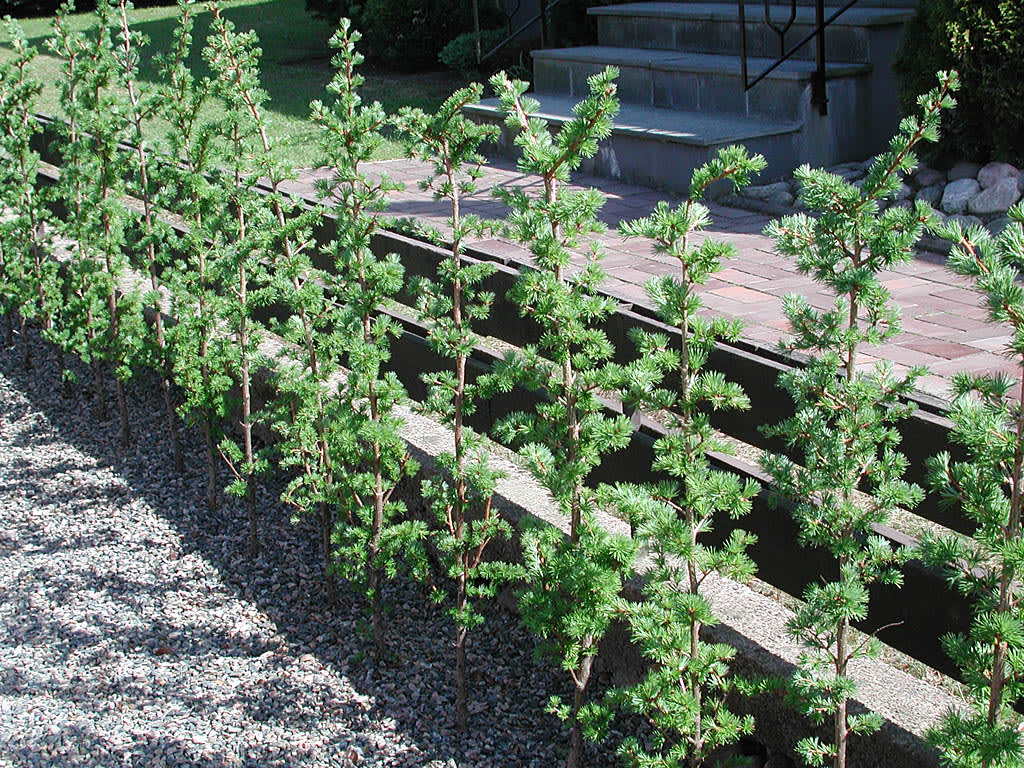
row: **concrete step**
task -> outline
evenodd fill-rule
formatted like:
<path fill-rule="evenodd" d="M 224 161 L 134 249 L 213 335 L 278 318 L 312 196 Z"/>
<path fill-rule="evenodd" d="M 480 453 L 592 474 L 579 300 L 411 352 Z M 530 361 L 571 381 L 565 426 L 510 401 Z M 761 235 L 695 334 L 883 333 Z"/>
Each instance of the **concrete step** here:
<path fill-rule="evenodd" d="M 781 178 L 802 162 L 810 161 L 813 146 L 804 140 L 800 123 L 731 116 L 712 115 L 623 104 L 610 137 L 602 142 L 597 156 L 583 167 L 583 172 L 680 193 L 687 189 L 693 170 L 712 158 L 720 148 L 735 144 L 743 144 L 752 152 L 764 154 L 769 164 L 761 179 Z M 497 99 L 488 99 L 479 104 L 466 107 L 465 112 L 478 121 L 503 126 L 502 134 L 494 150 L 508 156 L 517 156 L 518 148 L 512 143 L 517 132 L 504 124 L 504 116 Z M 546 94 L 530 94 L 541 104 L 536 116 L 546 119 L 555 128 L 574 118 L 573 107 L 577 99 L 565 96 Z"/>
<path fill-rule="evenodd" d="M 587 93 L 586 78 L 612 64 L 620 68 L 619 97 L 625 103 L 708 114 L 756 117 L 785 122 L 805 121 L 809 106 L 811 78 L 815 70 L 814 63 L 803 60 L 790 60 L 783 63 L 750 92 L 744 90 L 739 58 L 735 56 L 600 46 L 534 51 L 534 88 L 538 92 L 579 98 Z M 853 97 L 868 82 L 872 67 L 863 63 L 830 63 L 828 67 L 828 79 L 840 82 Z M 757 74 L 775 62 L 770 59 L 753 58 L 748 61 L 751 74 Z"/>
<path fill-rule="evenodd" d="M 890 8 L 913 9 L 917 8 L 920 0 L 860 0 L 855 7 L 860 8 Z M 764 6 L 762 0 L 745 0 L 745 6 L 748 11 Z M 701 0 L 704 2 L 708 2 L 720 5 L 730 5 L 734 7 L 738 5 L 738 0 Z M 801 7 L 814 7 L 817 0 L 796 0 L 797 5 Z M 831 0 L 832 4 L 836 4 L 836 0 Z"/>
<path fill-rule="evenodd" d="M 606 46 L 684 51 L 688 52 L 739 55 L 741 46 L 738 5 L 710 2 L 639 2 L 591 8 L 588 13 L 597 20 L 599 44 Z M 898 39 L 904 24 L 913 17 L 913 9 L 862 7 L 858 5 L 842 13 L 826 30 L 826 60 L 869 63 L 877 50 L 889 55 L 890 38 Z M 781 54 L 779 36 L 765 22 L 765 8 L 762 3 L 746 9 L 747 50 L 749 56 L 777 58 Z M 814 30 L 815 8 L 808 6 L 797 6 L 792 25 L 785 37 L 787 50 Z M 792 8 L 787 4 L 769 6 L 771 18 L 779 27 L 789 21 Z M 814 59 L 816 44 L 812 41 L 800 47 L 795 56 L 802 59 Z M 826 20 L 838 11 L 840 7 L 826 6 Z"/>

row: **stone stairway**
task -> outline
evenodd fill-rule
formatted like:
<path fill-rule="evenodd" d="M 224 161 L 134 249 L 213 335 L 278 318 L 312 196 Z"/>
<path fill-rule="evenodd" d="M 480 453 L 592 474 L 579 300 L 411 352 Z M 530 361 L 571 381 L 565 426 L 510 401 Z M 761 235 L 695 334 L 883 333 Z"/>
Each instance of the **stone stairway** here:
<path fill-rule="evenodd" d="M 885 148 L 900 119 L 896 81 L 890 66 L 906 21 L 911 17 L 917 0 L 861 0 L 825 30 L 828 114 L 823 117 L 811 102 L 811 83 L 815 70 L 815 41 L 809 42 L 750 91 L 744 91 L 741 69 L 739 11 L 735 0 L 711 2 L 635 2 L 589 9 L 597 21 L 599 45 L 534 51 L 534 97 L 541 103 L 539 114 L 557 125 L 572 118 L 571 106 L 586 93 L 586 77 L 612 64 L 620 69 L 619 94 L 623 105 L 613 132 L 586 171 L 602 176 L 673 191 L 685 190 L 693 170 L 728 144 L 741 143 L 769 160 L 763 181 L 782 177 L 804 162 L 822 166 L 862 159 Z M 765 4 L 746 0 L 748 64 L 751 80 L 774 63 L 779 54 L 779 40 L 764 21 Z M 814 0 L 798 0 L 795 20 L 785 39 L 789 47 L 814 29 Z M 502 119 L 495 99 L 468 109 L 478 120 L 499 123 Z M 789 2 L 770 6 L 772 20 L 783 23 L 790 18 Z M 498 150 L 510 151 L 514 133 L 505 127 Z M 839 9 L 826 6 L 826 19 Z"/>

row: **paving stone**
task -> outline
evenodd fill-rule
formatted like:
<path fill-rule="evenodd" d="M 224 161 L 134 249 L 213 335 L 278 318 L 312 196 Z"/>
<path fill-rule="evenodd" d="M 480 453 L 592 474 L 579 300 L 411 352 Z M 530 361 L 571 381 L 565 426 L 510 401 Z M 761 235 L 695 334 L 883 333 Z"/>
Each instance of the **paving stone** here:
<path fill-rule="evenodd" d="M 994 370 L 1007 362 L 1000 356 L 1007 339 L 1005 329 L 986 322 L 981 295 L 968 279 L 954 275 L 945 267 L 945 255 L 918 251 L 913 259 L 880 277 L 903 310 L 903 332 L 877 354 L 901 366 L 927 363 L 945 366 L 918 380 L 917 387 L 933 395 L 949 397 L 949 377 L 959 369 L 957 362 Z M 742 317 L 746 325 L 744 339 L 770 347 L 790 333 L 781 309 L 781 297 L 790 293 L 802 294 L 817 309 L 831 308 L 835 301 L 808 277 L 797 272 L 793 263 L 775 253 L 773 242 L 762 233 L 772 216 L 717 202 L 709 204 L 712 223 L 703 235 L 730 241 L 737 249 L 722 280 L 720 275 L 699 292 L 706 301 L 705 315 Z M 600 214 L 610 230 L 594 239 L 605 246 L 608 257 L 604 264 L 609 274 L 606 290 L 624 302 L 646 307 L 650 304 L 641 283 L 654 274 L 675 273 L 677 264 L 656 253 L 644 239 L 623 240 L 616 231 L 618 223 L 649 214 L 665 195 L 644 188 L 578 174 L 571 185 L 613 191 Z M 486 164 L 476 195 L 464 199 L 464 211 L 494 218 L 504 215 L 504 207 L 493 200 L 492 190 L 505 184 L 538 195 L 538 180 L 517 172 L 511 163 Z M 404 160 L 383 164 L 392 175 L 402 174 L 407 183 L 406 191 L 393 198 L 401 203 L 403 213 L 413 207 L 420 223 L 446 230 L 447 211 L 414 183 L 429 172 L 426 165 Z M 511 265 L 531 263 L 530 254 L 520 245 L 494 237 L 474 243 L 474 247 L 494 255 Z M 913 185 L 921 185 L 913 197 L 942 205 L 945 174 L 934 171 L 912 176 Z M 977 179 L 964 177 L 948 185 L 965 197 L 953 219 L 969 225 L 981 223 L 979 218 L 965 214 L 969 199 L 982 191 Z M 755 187 L 754 196 L 744 198 L 749 205 L 790 191 L 786 181 Z M 909 198 L 892 203 L 901 206 L 911 206 Z M 581 254 L 574 262 L 574 269 L 584 262 Z M 937 209 L 940 220 L 947 215 Z"/>
<path fill-rule="evenodd" d="M 967 356 L 978 352 L 973 347 L 945 340 L 931 339 L 923 339 L 902 345 L 908 348 L 937 357 L 949 360 Z"/>
<path fill-rule="evenodd" d="M 1016 178 L 1004 177 L 970 199 L 967 209 L 974 214 L 984 215 L 1005 213 L 1015 203 L 1020 199 L 1021 195 Z"/>
<path fill-rule="evenodd" d="M 1007 163 L 999 162 L 990 162 L 981 168 L 978 173 L 977 178 L 982 189 L 987 189 L 1004 179 L 1012 179 L 1015 183 L 1019 180 L 1021 173 L 1019 169 L 1014 166 Z"/>
<path fill-rule="evenodd" d="M 750 303 L 772 301 L 777 298 L 766 293 L 737 285 L 732 285 L 726 288 L 722 288 L 711 292 L 718 296 L 742 303 Z"/>

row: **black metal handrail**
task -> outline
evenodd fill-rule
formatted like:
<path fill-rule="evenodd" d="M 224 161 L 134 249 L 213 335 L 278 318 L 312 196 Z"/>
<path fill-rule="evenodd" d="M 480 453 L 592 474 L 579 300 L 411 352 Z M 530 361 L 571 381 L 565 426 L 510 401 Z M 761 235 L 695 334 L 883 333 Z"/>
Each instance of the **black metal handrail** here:
<path fill-rule="evenodd" d="M 860 0 L 851 0 L 826 19 L 824 0 L 815 0 L 815 28 L 796 44 L 787 50 L 785 43 L 785 36 L 795 23 L 797 11 L 797 0 L 790 0 L 790 16 L 786 23 L 779 25 L 771 17 L 771 0 L 764 0 L 765 22 L 780 38 L 780 57 L 770 66 L 751 81 L 749 77 L 748 64 L 746 17 L 745 0 L 738 0 L 739 20 L 741 35 L 741 67 L 745 91 L 749 91 L 811 40 L 816 38 L 816 70 L 812 79 L 812 104 L 819 109 L 821 115 L 827 115 L 826 64 L 826 53 L 824 33 L 827 27 Z"/>
<path fill-rule="evenodd" d="M 541 48 L 545 47 L 547 43 L 547 14 L 555 7 L 560 4 L 561 0 L 540 0 L 538 13 L 522 24 L 489 51 L 478 58 L 478 63 L 482 63 L 497 53 L 509 43 L 516 39 L 523 32 L 538 21 L 541 21 Z"/>

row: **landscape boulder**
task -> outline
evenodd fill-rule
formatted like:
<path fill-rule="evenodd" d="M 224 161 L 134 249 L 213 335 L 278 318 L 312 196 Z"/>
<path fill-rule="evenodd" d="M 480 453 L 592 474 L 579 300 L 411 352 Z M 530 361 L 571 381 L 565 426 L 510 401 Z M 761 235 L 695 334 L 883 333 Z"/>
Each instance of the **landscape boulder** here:
<path fill-rule="evenodd" d="M 980 191 L 980 186 L 975 178 L 960 178 L 948 184 L 942 196 L 941 205 L 942 210 L 948 214 L 959 214 L 965 212 L 969 203 Z"/>
<path fill-rule="evenodd" d="M 1016 178 L 1004 177 L 993 185 L 971 198 L 968 204 L 969 213 L 980 215 L 998 214 L 1005 213 L 1016 202 L 1020 199 L 1021 195 Z"/>
<path fill-rule="evenodd" d="M 935 184 L 923 187 L 917 192 L 915 199 L 924 201 L 928 203 L 933 207 L 937 207 L 943 196 L 944 186 L 941 182 Z"/>
<path fill-rule="evenodd" d="M 1021 174 L 1019 169 L 1014 166 L 1007 163 L 999 162 L 991 162 L 982 167 L 978 172 L 977 179 L 980 185 L 983 190 L 988 189 L 1004 179 L 1012 178 L 1016 183 L 1019 179 Z"/>
<path fill-rule="evenodd" d="M 964 179 L 972 179 L 976 180 L 981 167 L 978 163 L 962 161 L 955 164 L 949 171 L 947 175 L 948 180 L 952 182 Z"/>
<path fill-rule="evenodd" d="M 930 187 L 941 184 L 946 180 L 945 174 L 927 166 L 923 166 L 914 173 L 913 178 L 914 183 L 923 188 Z"/>

